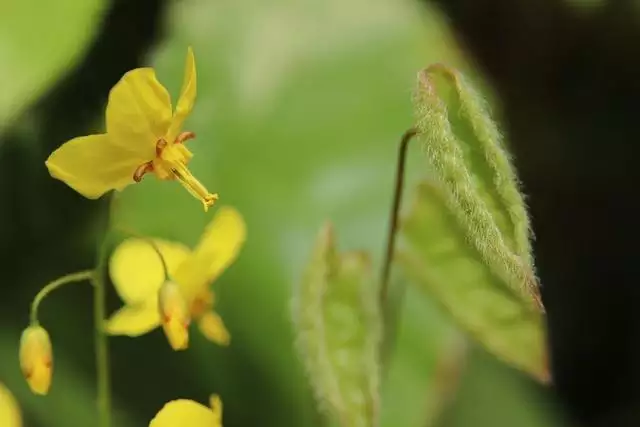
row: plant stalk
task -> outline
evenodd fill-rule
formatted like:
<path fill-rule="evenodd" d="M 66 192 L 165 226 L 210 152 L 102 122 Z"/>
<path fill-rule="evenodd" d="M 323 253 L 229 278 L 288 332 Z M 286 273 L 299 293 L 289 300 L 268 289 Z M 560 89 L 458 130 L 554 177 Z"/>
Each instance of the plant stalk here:
<path fill-rule="evenodd" d="M 53 291 L 67 284 L 87 280 L 91 280 L 93 276 L 93 270 L 85 270 L 63 276 L 49 283 L 41 289 L 35 297 L 31 305 L 30 316 L 30 321 L 31 325 L 39 325 L 38 316 L 38 309 L 41 302 Z"/>
<path fill-rule="evenodd" d="M 398 160 L 395 178 L 394 197 L 390 214 L 388 234 L 387 237 L 386 250 L 381 278 L 380 297 L 380 306 L 384 307 L 388 298 L 391 267 L 392 260 L 395 249 L 395 241 L 398 225 L 398 220 L 404 186 L 404 175 L 406 160 L 407 150 L 409 143 L 417 133 L 417 128 L 412 128 L 403 133 L 398 150 Z"/>

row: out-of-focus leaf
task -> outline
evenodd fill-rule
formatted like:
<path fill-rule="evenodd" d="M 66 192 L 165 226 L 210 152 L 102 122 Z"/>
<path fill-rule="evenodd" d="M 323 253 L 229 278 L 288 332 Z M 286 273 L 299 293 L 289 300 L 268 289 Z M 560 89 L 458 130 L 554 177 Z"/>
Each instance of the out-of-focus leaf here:
<path fill-rule="evenodd" d="M 381 321 L 376 298 L 376 287 L 372 278 L 370 262 L 365 254 L 359 252 L 337 253 L 331 227 L 327 225 L 320 232 L 313 255 L 293 302 L 293 314 L 297 335 L 298 349 L 305 365 L 313 388 L 322 407 L 343 427 L 368 427 L 377 426 L 379 422 L 379 388 L 380 384 L 379 350 L 381 334 Z"/>
<path fill-rule="evenodd" d="M 489 267 L 517 292 L 521 294 L 524 304 L 540 305 L 537 287 L 532 267 L 531 250 L 529 240 L 529 221 L 523 199 L 519 191 L 517 179 L 498 129 L 490 116 L 484 100 L 463 77 L 460 73 L 437 64 L 419 73 L 416 95 L 416 108 L 419 136 L 425 140 L 424 144 L 434 181 L 443 188 L 444 201 L 448 208 L 455 216 L 470 242 L 474 245 Z"/>
<path fill-rule="evenodd" d="M 456 396 L 468 354 L 468 344 L 466 338 L 458 331 L 454 331 L 448 336 L 446 341 L 438 351 L 435 370 L 428 385 L 427 396 L 425 400 L 425 407 L 422 422 L 418 425 L 426 427 L 436 426 L 442 415 Z"/>
<path fill-rule="evenodd" d="M 408 247 L 398 254 L 398 260 L 412 279 L 420 285 L 448 311 L 459 325 L 465 329 L 491 352 L 504 361 L 542 381 L 548 380 L 545 338 L 542 315 L 536 308 L 523 303 L 521 296 L 515 291 L 485 263 L 476 247 L 468 239 L 466 233 L 446 205 L 441 189 L 430 181 L 419 184 L 411 210 L 402 223 L 402 233 Z"/>
<path fill-rule="evenodd" d="M 101 0 L 74 0 L 42 1 L 27 0 L 23 1 L 0 1 L 0 79 L 3 83 L 0 93 L 0 132 L 32 102 L 64 73 L 72 67 L 98 28 L 97 23 L 102 13 L 105 2 Z"/>

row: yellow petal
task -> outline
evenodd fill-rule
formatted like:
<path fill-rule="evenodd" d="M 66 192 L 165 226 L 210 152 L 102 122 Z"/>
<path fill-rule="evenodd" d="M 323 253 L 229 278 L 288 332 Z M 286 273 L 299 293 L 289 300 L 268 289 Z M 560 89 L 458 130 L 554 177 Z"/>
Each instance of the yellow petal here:
<path fill-rule="evenodd" d="M 173 142 L 182 129 L 183 124 L 186 118 L 191 112 L 194 105 L 196 94 L 196 75 L 195 60 L 192 48 L 190 46 L 188 49 L 186 61 L 182 88 L 179 100 L 177 104 L 167 136 L 168 141 Z"/>
<path fill-rule="evenodd" d="M 165 280 L 162 262 L 154 248 L 146 239 L 130 238 L 121 243 L 114 252 L 111 258 L 109 267 L 111 278 L 118 293 L 124 302 L 131 305 L 145 302 L 156 294 Z M 181 244 L 158 239 L 152 239 L 156 246 L 160 251 L 167 265 L 170 274 L 173 274 L 190 253 L 189 249 Z"/>
<path fill-rule="evenodd" d="M 226 269 L 236 258 L 246 238 L 246 226 L 240 213 L 232 207 L 225 206 L 220 208 L 206 229 L 199 243 L 192 254 L 181 264 L 174 275 L 175 279 L 181 287 L 186 298 L 189 302 L 194 298 Z"/>
<path fill-rule="evenodd" d="M 211 341 L 224 346 L 229 345 L 230 339 L 230 335 L 223 322 L 222 318 L 214 311 L 208 311 L 201 316 L 198 322 L 199 329 L 205 337 Z"/>
<path fill-rule="evenodd" d="M 111 316 L 105 323 L 105 329 L 108 334 L 113 335 L 125 335 L 133 337 L 139 336 L 148 332 L 159 326 L 161 322 L 158 306 L 157 295 L 144 304 L 127 306 L 122 307 Z"/>
<path fill-rule="evenodd" d="M 17 401 L 9 390 L 0 382 L 0 426 L 5 427 L 22 427 L 22 422 L 21 415 Z"/>
<path fill-rule="evenodd" d="M 216 426 L 221 426 L 222 424 L 222 415 L 223 407 L 221 399 L 218 395 L 211 395 L 210 398 L 210 407 L 212 411 L 215 415 L 217 419 L 217 424 L 213 424 Z"/>
<path fill-rule="evenodd" d="M 149 427 L 179 427 L 183 426 L 194 427 L 221 427 L 220 414 L 214 412 L 209 408 L 201 404 L 191 400 L 183 399 L 179 399 L 167 403 L 156 415 L 149 424 Z"/>
<path fill-rule="evenodd" d="M 106 114 L 107 132 L 116 144 L 150 161 L 155 157 L 156 144 L 158 140 L 165 137 L 170 124 L 172 115 L 170 97 L 167 91 L 158 81 L 153 68 L 139 68 L 126 73 L 110 92 Z"/>
<path fill-rule="evenodd" d="M 179 287 L 173 282 L 167 281 L 162 286 L 159 292 L 159 309 L 163 328 L 166 336 L 171 346 L 175 350 L 183 350 L 187 348 L 189 343 L 189 335 L 188 328 L 191 320 L 188 307 Z"/>
<path fill-rule="evenodd" d="M 52 177 L 61 180 L 85 197 L 93 199 L 98 198 L 106 192 L 113 189 L 120 190 L 130 184 L 134 183 L 133 176 L 137 168 L 144 163 L 144 159 L 135 156 L 118 146 L 113 144 L 112 140 L 105 134 L 79 137 L 73 139 L 65 143 L 51 154 L 45 163 Z"/>

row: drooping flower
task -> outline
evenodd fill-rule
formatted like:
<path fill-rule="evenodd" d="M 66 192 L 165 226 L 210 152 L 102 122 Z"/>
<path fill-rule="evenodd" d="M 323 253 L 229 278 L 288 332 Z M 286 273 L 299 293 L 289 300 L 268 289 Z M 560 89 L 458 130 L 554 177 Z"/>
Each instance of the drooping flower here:
<path fill-rule="evenodd" d="M 5 427 L 22 427 L 22 416 L 17 401 L 11 392 L 0 382 L 0 426 Z"/>
<path fill-rule="evenodd" d="M 48 334 L 46 330 L 40 326 L 36 325 L 31 325 L 24 330 L 21 337 L 19 355 L 21 370 L 31 389 L 35 394 L 44 395 L 48 393 L 51 383 L 53 364 L 52 345 Z"/>
<path fill-rule="evenodd" d="M 240 213 L 231 207 L 221 207 L 205 230 L 199 243 L 193 251 L 178 243 L 154 239 L 155 246 L 160 252 L 167 266 L 171 282 L 177 285 L 179 293 L 186 303 L 191 319 L 197 322 L 200 330 L 206 338 L 221 345 L 228 345 L 230 338 L 229 334 L 220 316 L 213 310 L 214 295 L 209 286 L 236 258 L 246 238 L 246 230 L 244 221 Z M 112 335 L 140 336 L 175 318 L 166 309 L 179 309 L 181 303 L 175 303 L 175 288 L 170 291 L 174 304 L 160 304 L 159 298 L 161 289 L 166 282 L 162 261 L 155 250 L 149 242 L 138 238 L 127 239 L 117 247 L 110 261 L 110 274 L 115 287 L 125 305 L 110 317 L 106 323 L 106 332 Z M 189 321 L 165 326 L 165 333 L 169 327 L 179 339 L 178 327 L 182 327 L 186 331 Z M 180 312 L 173 312 L 180 318 L 186 318 Z M 168 337 L 171 344 L 173 337 Z"/>
<path fill-rule="evenodd" d="M 210 398 L 210 408 L 192 400 L 182 399 L 172 401 L 167 403 L 156 415 L 149 424 L 149 427 L 176 427 L 180 426 L 199 427 L 222 427 L 222 403 L 218 395 L 212 395 Z"/>
<path fill-rule="evenodd" d="M 144 174 L 152 173 L 160 180 L 177 180 L 195 197 L 201 200 L 206 211 L 217 199 L 217 194 L 212 194 L 192 175 L 187 166 L 192 155 L 183 142 L 195 137 L 194 132 L 182 132 L 183 122 L 192 110 L 196 95 L 196 72 L 193 51 L 189 48 L 186 62 L 184 79 L 179 100 L 173 113 L 169 93 L 158 81 L 152 68 L 140 68 L 127 72 L 111 90 L 106 111 L 106 133 L 77 137 L 65 143 L 50 155 L 45 164 L 52 176 L 63 181 L 87 198 L 95 199 L 111 190 L 121 190 L 128 185 L 141 180 Z"/>

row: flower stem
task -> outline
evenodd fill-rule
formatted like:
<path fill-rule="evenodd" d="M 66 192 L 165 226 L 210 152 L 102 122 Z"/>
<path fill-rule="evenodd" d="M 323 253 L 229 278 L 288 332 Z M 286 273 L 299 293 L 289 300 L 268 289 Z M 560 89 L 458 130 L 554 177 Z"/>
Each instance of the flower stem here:
<path fill-rule="evenodd" d="M 387 239 L 386 250 L 381 278 L 380 297 L 380 303 L 383 308 L 388 298 L 389 288 L 389 282 L 392 260 L 395 249 L 395 237 L 398 225 L 398 219 L 404 185 L 404 174 L 408 144 L 417 133 L 417 129 L 412 128 L 403 133 L 398 150 L 398 160 L 396 172 L 393 204 L 391 209 Z"/>
<path fill-rule="evenodd" d="M 380 288 L 379 301 L 383 324 L 383 336 L 380 348 L 380 359 L 382 367 L 386 367 L 388 364 L 395 338 L 395 333 L 397 318 L 397 308 L 401 304 L 400 299 L 394 302 L 389 300 L 389 285 L 392 259 L 395 251 L 395 243 L 398 226 L 398 220 L 404 186 L 404 178 L 407 150 L 409 143 L 418 132 L 416 128 L 410 128 L 402 136 L 398 149 L 398 156 L 395 180 L 394 197 L 390 215 L 385 257 L 382 271 Z"/>
<path fill-rule="evenodd" d="M 31 305 L 30 318 L 31 325 L 39 325 L 38 316 L 38 308 L 43 299 L 51 292 L 67 284 L 92 279 L 93 275 L 93 270 L 86 270 L 65 275 L 49 283 L 40 290 L 34 299 Z"/>
<path fill-rule="evenodd" d="M 95 289 L 94 292 L 94 312 L 95 334 L 95 349 L 97 376 L 98 398 L 98 415 L 100 427 L 110 427 L 111 395 L 109 355 L 108 351 L 108 337 L 105 331 L 104 326 L 106 315 L 106 289 L 103 277 L 105 267 L 106 247 L 106 242 L 103 242 L 99 251 L 96 269 L 92 277 Z"/>

